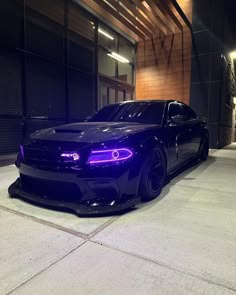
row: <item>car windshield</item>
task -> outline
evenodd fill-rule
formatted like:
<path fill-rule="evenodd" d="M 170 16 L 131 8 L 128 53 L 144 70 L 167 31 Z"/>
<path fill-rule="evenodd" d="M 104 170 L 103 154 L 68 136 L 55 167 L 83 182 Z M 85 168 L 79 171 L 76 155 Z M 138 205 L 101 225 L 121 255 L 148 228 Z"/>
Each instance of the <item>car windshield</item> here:
<path fill-rule="evenodd" d="M 100 110 L 92 117 L 87 121 L 94 122 L 129 122 L 151 124 L 161 124 L 162 122 L 165 105 L 165 102 L 161 101 L 159 102 L 132 102 L 117 104 L 110 105 L 106 106 Z"/>

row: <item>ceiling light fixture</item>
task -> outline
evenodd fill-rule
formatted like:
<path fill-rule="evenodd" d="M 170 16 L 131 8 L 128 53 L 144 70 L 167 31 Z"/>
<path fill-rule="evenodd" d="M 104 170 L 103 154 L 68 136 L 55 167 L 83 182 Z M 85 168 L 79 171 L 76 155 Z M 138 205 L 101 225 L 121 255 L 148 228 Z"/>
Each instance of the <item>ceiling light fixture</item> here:
<path fill-rule="evenodd" d="M 113 53 L 108 53 L 107 55 L 121 62 L 122 63 L 129 63 L 129 60 L 115 52 L 111 52 Z"/>
<path fill-rule="evenodd" d="M 114 40 L 114 37 L 109 34 L 101 29 L 99 28 L 98 27 L 98 32 L 103 35 L 109 39 Z"/>

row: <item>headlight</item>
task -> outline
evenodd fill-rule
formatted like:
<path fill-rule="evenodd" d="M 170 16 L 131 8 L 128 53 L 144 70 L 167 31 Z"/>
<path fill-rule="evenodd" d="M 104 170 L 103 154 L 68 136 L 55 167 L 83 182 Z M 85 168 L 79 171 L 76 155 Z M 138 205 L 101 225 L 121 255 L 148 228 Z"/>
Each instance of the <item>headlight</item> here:
<path fill-rule="evenodd" d="M 122 161 L 126 160 L 133 156 L 133 152 L 130 150 L 126 148 L 117 148 L 119 149 L 100 150 L 96 150 L 92 151 L 89 157 L 88 162 L 90 164 L 94 164 L 105 163 Z"/>

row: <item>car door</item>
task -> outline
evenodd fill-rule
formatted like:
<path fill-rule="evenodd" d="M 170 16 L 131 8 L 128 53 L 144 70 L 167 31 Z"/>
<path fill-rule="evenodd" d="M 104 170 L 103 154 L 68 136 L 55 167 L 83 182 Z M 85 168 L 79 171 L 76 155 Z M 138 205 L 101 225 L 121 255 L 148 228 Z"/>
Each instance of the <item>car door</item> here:
<path fill-rule="evenodd" d="M 168 107 L 167 121 L 167 125 L 168 147 L 168 170 L 171 171 L 191 157 L 192 153 L 191 146 L 191 135 L 188 124 L 186 124 L 187 118 L 183 114 L 183 108 L 179 102 L 171 102 Z"/>
<path fill-rule="evenodd" d="M 185 125 L 186 124 L 187 125 L 189 133 L 189 137 L 191 138 L 188 149 L 191 155 L 191 156 L 195 156 L 198 152 L 201 140 L 202 134 L 201 129 L 202 131 L 202 120 L 198 119 L 194 111 L 188 106 L 182 103 L 181 102 L 181 106 L 183 110 L 183 114 L 186 119 Z"/>

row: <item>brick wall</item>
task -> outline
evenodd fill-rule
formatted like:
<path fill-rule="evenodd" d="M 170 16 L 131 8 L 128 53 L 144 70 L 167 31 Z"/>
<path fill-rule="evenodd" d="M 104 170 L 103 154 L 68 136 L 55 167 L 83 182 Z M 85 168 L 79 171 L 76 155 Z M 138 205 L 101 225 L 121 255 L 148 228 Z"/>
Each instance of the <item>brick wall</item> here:
<path fill-rule="evenodd" d="M 136 90 L 136 99 L 177 99 L 189 103 L 191 70 L 191 36 L 188 28 L 184 27 L 183 33 L 177 31 L 175 34 L 169 34 L 166 36 L 157 36 L 152 40 L 150 39 L 145 41 L 139 42 L 137 50 Z M 192 19 L 192 0 L 179 0 L 178 2 L 181 7 L 191 22 Z"/>

